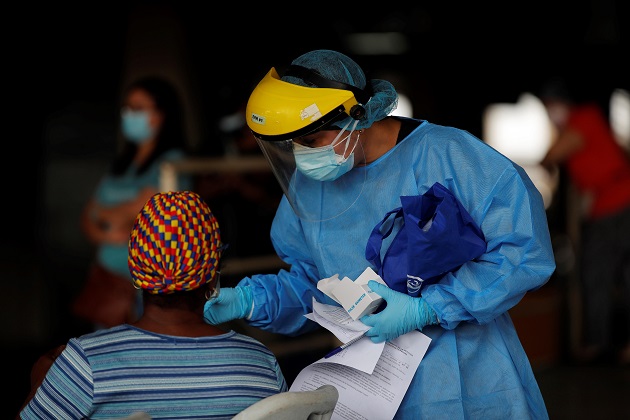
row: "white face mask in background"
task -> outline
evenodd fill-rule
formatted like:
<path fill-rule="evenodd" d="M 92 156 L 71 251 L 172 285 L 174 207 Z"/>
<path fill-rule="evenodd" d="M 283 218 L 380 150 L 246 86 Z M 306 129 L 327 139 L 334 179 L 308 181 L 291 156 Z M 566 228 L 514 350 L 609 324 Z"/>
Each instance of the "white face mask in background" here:
<path fill-rule="evenodd" d="M 134 143 L 141 144 L 153 137 L 155 133 L 155 129 L 150 125 L 149 121 L 150 115 L 149 111 L 136 111 L 129 109 L 124 109 L 121 113 L 121 127 L 124 137 Z"/>

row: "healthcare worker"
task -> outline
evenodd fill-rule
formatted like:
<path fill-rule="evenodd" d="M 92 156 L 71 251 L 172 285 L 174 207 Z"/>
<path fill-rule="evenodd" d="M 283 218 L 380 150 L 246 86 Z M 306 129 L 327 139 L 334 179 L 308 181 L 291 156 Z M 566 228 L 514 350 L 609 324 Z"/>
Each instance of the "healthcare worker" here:
<path fill-rule="evenodd" d="M 369 265 L 365 255 L 369 233 L 388 211 L 401 206 L 400 196 L 423 194 L 437 181 L 453 193 L 483 231 L 487 246 L 485 253 L 422 289 L 421 297 L 411 297 L 371 281 L 368 285 L 388 303 L 383 311 L 360 319 L 371 327 L 367 334 L 375 343 L 393 339 L 417 328 L 433 339 L 394 418 L 400 419 L 433 418 L 548 419 L 546 407 L 531 367 L 508 312 L 529 292 L 546 284 L 555 267 L 547 221 L 541 196 L 522 168 L 464 130 L 432 124 L 426 120 L 389 116 L 397 104 L 397 94 L 392 84 L 384 80 L 367 80 L 361 68 L 349 57 L 333 50 L 314 50 L 296 58 L 281 77 L 273 67 L 253 90 L 247 105 L 247 121 L 284 191 L 270 232 L 277 253 L 291 270 L 243 278 L 234 288 L 223 288 L 219 298 L 205 305 L 205 320 L 214 324 L 240 319 L 263 330 L 293 336 L 319 327 L 303 315 L 312 312 L 312 298 L 327 304 L 336 304 L 316 288 L 318 280 L 335 275 L 357 278 Z"/>

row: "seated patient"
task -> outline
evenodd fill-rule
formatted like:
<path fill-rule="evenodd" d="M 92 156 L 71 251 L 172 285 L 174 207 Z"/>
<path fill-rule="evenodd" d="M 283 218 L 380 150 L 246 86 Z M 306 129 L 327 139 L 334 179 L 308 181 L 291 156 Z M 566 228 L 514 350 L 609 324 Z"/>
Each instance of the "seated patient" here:
<path fill-rule="evenodd" d="M 124 324 L 70 339 L 68 343 L 45 356 L 54 361 L 49 369 L 31 379 L 36 386 L 20 414 L 22 419 L 78 419 L 121 418 L 143 411 L 153 419 L 168 418 L 198 418 L 229 419 L 257 401 L 274 394 L 287 391 L 287 384 L 276 359 L 269 349 L 253 338 L 231 331 L 226 332 L 204 321 L 203 310 L 205 301 L 219 295 L 219 268 L 222 247 L 218 222 L 207 205 L 196 192 L 156 193 L 145 205 L 137 217 L 130 236 L 128 263 L 135 287 L 143 289 L 144 310 L 141 318 L 133 324 Z M 33 374 L 38 375 L 35 364 Z"/>

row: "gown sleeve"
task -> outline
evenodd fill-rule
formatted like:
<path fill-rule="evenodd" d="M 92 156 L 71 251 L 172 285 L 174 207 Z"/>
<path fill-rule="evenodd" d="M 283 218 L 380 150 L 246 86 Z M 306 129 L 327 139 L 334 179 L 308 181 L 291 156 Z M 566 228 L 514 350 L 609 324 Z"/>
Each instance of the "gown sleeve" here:
<path fill-rule="evenodd" d="M 314 296 L 319 302 L 331 305 L 339 305 L 322 292 L 317 289 L 317 283 L 320 279 L 318 275 L 318 271 L 311 257 L 298 219 L 287 200 L 283 196 L 271 228 L 271 238 L 276 252 L 281 259 L 291 267 L 289 271 L 282 269 L 276 274 L 262 274 L 246 277 L 239 282 L 239 286 L 252 286 L 254 305 L 252 316 L 248 320 L 249 324 L 260 329 L 290 336 L 296 336 L 319 328 L 318 324 L 308 319 L 304 315 L 312 312 L 312 300 Z"/>
<path fill-rule="evenodd" d="M 442 326 L 447 329 L 453 329 L 461 322 L 485 324 L 512 308 L 522 299 L 526 292 L 537 289 L 546 283 L 555 269 L 555 264 L 545 210 L 540 194 L 529 178 L 519 166 L 509 165 L 498 177 L 489 195 L 477 205 L 474 212 L 487 241 L 486 252 L 477 259 L 466 263 L 457 270 L 446 275 L 437 283 L 428 286 L 422 293 L 427 302 L 437 313 Z"/>

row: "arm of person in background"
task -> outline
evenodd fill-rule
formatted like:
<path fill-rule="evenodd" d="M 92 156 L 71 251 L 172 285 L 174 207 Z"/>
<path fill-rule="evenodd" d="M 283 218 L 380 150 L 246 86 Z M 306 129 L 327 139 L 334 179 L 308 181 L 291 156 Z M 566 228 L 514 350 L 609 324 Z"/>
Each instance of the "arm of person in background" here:
<path fill-rule="evenodd" d="M 110 243 L 114 244 L 125 243 L 129 240 L 129 235 L 136 217 L 139 212 L 150 197 L 159 191 L 153 187 L 146 187 L 139 192 L 135 199 L 123 202 L 119 204 L 111 206 L 101 206 L 94 198 L 90 199 L 84 208 L 81 217 L 81 228 L 89 241 L 95 244 L 104 243 Z"/>
<path fill-rule="evenodd" d="M 550 171 L 556 166 L 562 164 L 570 156 L 582 148 L 584 140 L 582 136 L 578 131 L 568 128 L 558 133 L 551 146 L 542 160 L 541 165 L 545 168 Z"/>
<path fill-rule="evenodd" d="M 41 385 L 48 371 L 54 362 L 67 345 L 63 344 L 53 348 L 38 358 L 32 367 L 30 377 L 30 392 L 20 408 L 16 417 L 16 420 L 20 419 L 19 413 L 28 403 L 32 399 L 40 385 Z"/>

